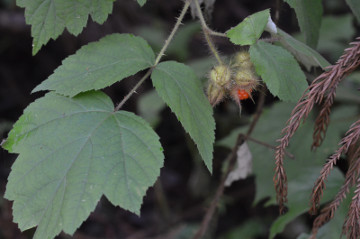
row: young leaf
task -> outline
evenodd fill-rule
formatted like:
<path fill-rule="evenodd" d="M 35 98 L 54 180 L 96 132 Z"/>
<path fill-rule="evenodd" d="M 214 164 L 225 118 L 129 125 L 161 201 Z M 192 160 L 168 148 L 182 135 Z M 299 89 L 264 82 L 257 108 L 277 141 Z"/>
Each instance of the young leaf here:
<path fill-rule="evenodd" d="M 253 44 L 259 39 L 265 28 L 267 23 L 270 16 L 270 12 L 268 8 L 265 10 L 261 11 L 251 15 L 243 20 L 241 23 L 227 31 L 226 33 L 232 43 L 236 44 L 241 45 L 251 45 Z"/>
<path fill-rule="evenodd" d="M 100 24 L 104 23 L 108 16 L 112 12 L 113 2 L 116 0 L 88 0 L 84 1 L 64 0 L 59 1 L 45 0 L 17 0 L 16 2 L 18 6 L 25 8 L 25 13 L 26 23 L 31 25 L 31 34 L 33 38 L 33 54 L 35 55 L 40 49 L 44 45 L 51 39 L 55 39 L 63 32 L 65 28 L 71 33 L 75 35 L 79 34 L 85 26 L 88 20 L 88 16 L 91 15 L 92 19 Z"/>
<path fill-rule="evenodd" d="M 142 7 L 146 2 L 146 0 L 137 0 L 138 4 Z"/>
<path fill-rule="evenodd" d="M 323 9 L 321 0 L 285 0 L 295 11 L 299 24 L 301 30 L 305 35 L 305 39 L 307 44 L 314 48 L 316 48 L 319 36 L 319 31 L 321 24 Z"/>
<path fill-rule="evenodd" d="M 63 61 L 61 66 L 57 68 L 53 74 L 34 89 L 33 92 L 44 90 L 53 90 L 57 93 L 72 97 L 77 94 L 85 91 L 101 89 L 136 73 L 153 65 L 155 58 L 154 53 L 146 41 L 139 37 L 134 36 L 130 34 L 112 34 L 101 39 L 100 41 L 91 43 L 78 50 L 74 55 L 70 56 Z"/>
<path fill-rule="evenodd" d="M 357 20 L 360 24 L 360 6 L 358 0 L 346 0 L 346 2 L 351 9 L 353 13 L 357 19 Z"/>
<path fill-rule="evenodd" d="M 160 63 L 154 70 L 151 77 L 154 85 L 161 98 L 166 102 L 182 124 L 184 128 L 190 135 L 196 144 L 205 163 L 210 172 L 212 172 L 212 157 L 214 138 L 215 123 L 212 114 L 212 108 L 205 96 L 200 82 L 191 68 L 183 64 L 172 61 Z"/>
<path fill-rule="evenodd" d="M 250 47 L 250 54 L 251 60 L 254 64 L 256 71 L 262 78 L 265 83 L 272 94 L 279 97 L 282 100 L 296 102 L 300 98 L 307 87 L 306 77 L 305 76 L 294 57 L 287 51 L 281 47 L 277 46 L 261 41 L 260 41 Z"/>
<path fill-rule="evenodd" d="M 308 70 L 312 69 L 310 68 L 312 67 L 316 67 L 320 66 L 323 69 L 331 64 L 317 52 L 305 44 L 297 40 L 285 32 L 278 28 L 278 35 L 280 36 L 280 40 L 279 40 L 282 46 L 292 53 L 298 61 L 302 63 L 306 68 Z"/>
<path fill-rule="evenodd" d="M 4 197 L 13 201 L 13 211 L 14 221 L 18 223 L 20 229 L 25 230 L 38 225 L 34 238 L 53 238 L 62 230 L 71 235 L 89 215 L 94 209 L 103 193 L 112 203 L 132 212 L 139 214 L 142 200 L 149 186 L 153 185 L 160 172 L 163 162 L 163 155 L 158 136 L 144 120 L 132 113 L 123 111 L 115 112 L 111 99 L 101 92 L 87 92 L 72 98 L 66 97 L 51 93 L 29 105 L 15 125 L 4 145 L 8 151 L 20 154 L 12 167 Z"/>

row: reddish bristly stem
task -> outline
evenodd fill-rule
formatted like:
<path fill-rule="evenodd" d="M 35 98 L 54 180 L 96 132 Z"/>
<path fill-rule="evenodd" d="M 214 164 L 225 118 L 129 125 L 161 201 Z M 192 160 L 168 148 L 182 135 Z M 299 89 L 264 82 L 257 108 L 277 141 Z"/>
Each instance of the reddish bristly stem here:
<path fill-rule="evenodd" d="M 329 159 L 322 169 L 319 176 L 314 185 L 311 200 L 311 206 L 310 213 L 315 214 L 320 203 L 321 197 L 322 199 L 324 188 L 325 190 L 325 185 L 327 178 L 339 159 L 341 155 L 347 153 L 351 145 L 355 145 L 359 138 L 360 134 L 360 120 L 359 120 L 353 124 L 347 132 L 345 137 L 341 140 L 340 144 L 342 145 Z M 354 172 L 351 169 L 350 172 Z"/>
<path fill-rule="evenodd" d="M 320 215 L 317 216 L 313 223 L 311 239 L 315 239 L 319 228 L 329 221 L 334 217 L 336 211 L 341 203 L 346 197 L 349 192 L 350 188 L 355 185 L 360 173 L 360 157 L 359 159 L 360 152 L 360 148 L 357 148 L 356 152 L 352 155 L 352 159 L 348 170 L 345 176 L 345 181 L 332 202 L 325 206 L 321 211 Z M 315 200 L 313 197 L 311 201 L 312 206 L 311 207 L 310 213 L 316 213 L 316 207 Z"/>
<path fill-rule="evenodd" d="M 325 104 L 317 119 L 314 134 L 314 138 L 313 149 L 320 145 L 325 135 L 327 127 L 329 123 L 330 108 L 332 105 L 335 97 L 336 89 L 343 78 L 355 69 L 360 63 L 360 38 L 357 38 L 358 42 L 351 43 L 352 47 L 345 50 L 344 54 L 338 61 L 336 65 L 327 67 L 325 72 L 314 80 L 303 95 L 294 108 L 286 125 L 282 132 L 283 137 L 278 140 L 280 142 L 275 153 L 275 174 L 273 179 L 279 205 L 280 213 L 283 213 L 285 209 L 285 204 L 287 201 L 287 178 L 284 166 L 284 162 L 285 148 L 288 147 L 290 140 L 302 122 L 306 120 L 309 114 L 312 110 L 315 104 L 323 104 L 325 99 Z M 331 161 L 337 161 L 336 157 Z"/>
<path fill-rule="evenodd" d="M 330 121 L 330 110 L 335 98 L 338 85 L 345 77 L 356 69 L 360 64 L 360 42 L 359 41 L 351 43 L 352 47 L 345 50 L 344 54 L 340 58 L 334 66 L 328 72 L 324 72 L 320 77 L 325 79 L 323 88 L 320 94 L 322 95 L 326 95 L 326 97 L 323 101 L 322 108 L 315 122 L 315 126 L 314 130 L 313 139 L 312 149 L 319 147 L 323 141 L 325 137 L 326 131 Z M 360 40 L 358 37 L 357 40 Z"/>
<path fill-rule="evenodd" d="M 354 193 L 355 194 L 352 200 L 347 217 L 343 226 L 343 234 L 346 234 L 348 239 L 355 239 L 360 238 L 360 178 L 358 178 L 357 181 L 357 185 L 356 189 Z"/>

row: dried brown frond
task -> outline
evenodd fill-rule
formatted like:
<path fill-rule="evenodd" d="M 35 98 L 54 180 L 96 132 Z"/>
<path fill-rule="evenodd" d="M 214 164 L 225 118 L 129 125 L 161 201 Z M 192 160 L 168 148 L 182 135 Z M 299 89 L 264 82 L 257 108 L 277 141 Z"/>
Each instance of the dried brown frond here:
<path fill-rule="evenodd" d="M 318 77 L 319 79 L 323 79 L 324 81 L 323 87 L 320 93 L 321 96 L 326 96 L 323 103 L 321 111 L 316 120 L 314 129 L 312 149 L 319 147 L 325 137 L 326 131 L 330 121 L 330 109 L 334 101 L 335 96 L 338 85 L 344 78 L 346 76 L 355 70 L 360 64 L 360 38 L 357 38 L 357 42 L 349 43 L 353 46 L 345 50 L 344 54 L 340 57 L 336 64 L 336 65 L 329 67 L 330 71 L 325 72 Z M 320 104 L 321 102 L 317 102 Z"/>
<path fill-rule="evenodd" d="M 291 114 L 290 118 L 287 122 L 285 127 L 282 131 L 282 138 L 278 140 L 280 143 L 277 147 L 275 155 L 275 161 L 276 165 L 275 169 L 274 182 L 281 214 L 284 210 L 284 204 L 287 200 L 287 182 L 286 173 L 283 164 L 285 149 L 289 144 L 290 140 L 300 125 L 301 121 L 305 121 L 309 114 L 313 108 L 314 104 L 321 104 L 326 97 L 324 108 L 320 113 L 322 118 L 318 118 L 316 124 L 314 135 L 314 147 L 320 145 L 325 134 L 327 126 L 329 123 L 330 108 L 334 99 L 337 86 L 345 76 L 355 69 L 360 63 L 360 38 L 357 38 L 358 42 L 351 43 L 353 47 L 346 49 L 344 55 L 341 57 L 336 65 L 327 67 L 327 71 L 322 74 L 313 81 L 296 105 Z"/>
<path fill-rule="evenodd" d="M 355 185 L 356 181 L 359 176 L 360 172 L 360 161 L 359 157 L 360 153 L 360 149 L 359 147 L 353 155 L 349 168 L 346 174 L 344 183 L 337 194 L 332 202 L 327 205 L 322 209 L 320 214 L 314 221 L 313 225 L 311 238 L 316 238 L 316 235 L 320 227 L 322 226 L 333 218 L 335 214 L 335 212 L 338 208 L 340 204 L 346 197 L 349 192 L 350 188 Z M 316 209 L 313 197 L 311 201 L 312 204 L 311 213 L 314 213 Z"/>
<path fill-rule="evenodd" d="M 320 175 L 316 181 L 312 191 L 311 204 L 310 213 L 315 214 L 316 212 L 323 194 L 325 187 L 326 180 L 334 166 L 335 166 L 341 155 L 347 153 L 351 145 L 355 145 L 359 138 L 360 134 L 360 119 L 358 121 L 351 125 L 350 129 L 349 129 L 344 138 L 340 141 L 340 145 L 342 145 L 329 159 L 322 169 Z M 353 169 L 350 166 L 348 173 L 354 174 L 357 169 Z"/>
<path fill-rule="evenodd" d="M 357 181 L 357 186 L 356 188 L 354 197 L 352 199 L 347 218 L 345 221 L 343 228 L 343 234 L 346 234 L 348 239 L 356 239 L 360 238 L 360 178 L 358 178 Z"/>

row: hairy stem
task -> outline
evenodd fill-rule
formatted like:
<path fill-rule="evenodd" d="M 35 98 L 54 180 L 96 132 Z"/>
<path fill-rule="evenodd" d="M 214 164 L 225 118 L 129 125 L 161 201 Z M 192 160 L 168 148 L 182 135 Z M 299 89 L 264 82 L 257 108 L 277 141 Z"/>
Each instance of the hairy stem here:
<path fill-rule="evenodd" d="M 155 61 L 154 66 L 155 66 L 159 63 L 167 48 L 172 40 L 180 25 L 189 7 L 192 0 L 187 0 L 184 5 L 179 17 L 178 17 L 177 21 L 170 34 L 166 40 Z"/>
<path fill-rule="evenodd" d="M 139 81 L 130 91 L 124 98 L 116 107 L 114 110 L 115 112 L 119 110 L 127 101 L 136 91 L 145 80 L 151 75 L 152 71 L 153 68 L 150 68 L 146 73 Z"/>
<path fill-rule="evenodd" d="M 114 111 L 118 111 L 127 101 L 136 91 L 145 80 L 151 75 L 152 71 L 159 63 L 161 59 L 169 45 L 178 29 L 189 7 L 192 0 L 186 0 L 179 17 L 178 17 L 176 22 L 170 34 L 166 40 L 162 48 L 158 54 L 157 56 L 154 64 L 146 73 L 134 87 L 115 108 Z"/>
<path fill-rule="evenodd" d="M 209 29 L 203 16 L 203 14 L 199 3 L 198 0 L 195 0 L 195 3 L 197 11 L 197 15 L 200 21 L 202 28 L 203 32 L 205 36 L 206 41 L 211 51 L 220 65 L 224 65 L 216 48 L 212 40 L 210 35 L 211 33 L 215 35 L 221 34 L 222 33 L 217 33 Z"/>

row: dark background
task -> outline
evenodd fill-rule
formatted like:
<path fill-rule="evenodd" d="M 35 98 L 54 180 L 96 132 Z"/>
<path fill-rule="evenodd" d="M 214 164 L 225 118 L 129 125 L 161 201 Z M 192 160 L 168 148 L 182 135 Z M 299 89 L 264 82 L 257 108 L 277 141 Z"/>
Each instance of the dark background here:
<path fill-rule="evenodd" d="M 161 121 L 156 128 L 165 151 L 165 165 L 162 169 L 160 178 L 155 187 L 149 189 L 144 199 L 140 217 L 118 207 L 114 207 L 103 197 L 96 209 L 76 232 L 73 238 L 188 238 L 200 222 L 219 182 L 221 166 L 229 151 L 221 148 L 215 148 L 214 173 L 211 177 L 197 158 L 195 147 L 169 109 L 163 109 L 161 113 Z M 31 90 L 50 75 L 61 63 L 63 59 L 77 51 L 81 46 L 97 40 L 110 33 L 131 33 L 138 34 L 140 28 L 148 28 L 156 26 L 158 30 L 168 34 L 174 24 L 183 4 L 181 0 L 150 0 L 141 9 L 135 0 L 119 0 L 115 2 L 113 12 L 104 24 L 100 25 L 89 20 L 88 25 L 80 35 L 76 37 L 65 31 L 57 40 L 52 40 L 40 50 L 36 56 L 31 55 L 32 39 L 30 35 L 30 26 L 25 24 L 23 9 L 17 8 L 12 0 L 0 0 L 0 137 L 5 138 L 10 127 L 19 117 L 26 106 L 44 93 L 31 94 Z M 252 206 L 255 190 L 254 179 L 250 177 L 235 184 L 225 191 L 224 201 L 210 228 L 211 234 L 216 238 L 225 238 L 227 232 L 252 218 L 264 219 L 263 227 L 253 229 L 260 231 L 256 238 L 266 238 L 272 221 L 278 216 L 278 209 L 274 207 L 265 207 L 261 204 Z M 276 0 L 217 0 L 209 24 L 212 29 L 223 32 L 236 25 L 246 17 L 254 12 L 270 8 L 273 18 L 281 28 L 290 33 L 298 31 L 297 21 L 293 11 L 285 4 Z M 0 238 L 32 238 L 33 229 L 21 233 L 12 220 L 11 203 L 3 198 L 8 175 L 16 156 L 0 149 L 0 224 Z M 217 138 L 224 136 L 234 127 L 246 123 L 249 114 L 254 113 L 255 105 L 251 102 L 244 102 L 243 119 L 231 117 L 236 108 L 233 102 L 227 102 L 216 108 L 215 116 L 217 120 Z M 191 35 L 185 49 L 185 56 L 174 52 L 162 59 L 172 59 L 184 62 L 211 57 L 200 31 Z M 111 97 L 115 103 L 120 101 L 139 79 L 140 73 L 104 90 Z M 325 14 L 341 14 L 350 12 L 344 1 L 325 1 Z M 150 90 L 152 86 L 150 82 L 146 82 L 126 104 L 124 109 L 137 113 L 137 101 L 141 94 Z M 231 54 L 237 49 L 225 39 L 213 38 L 222 54 Z M 183 23 L 189 23 L 194 21 L 188 13 Z M 265 104 L 271 104 L 275 99 L 268 95 Z M 294 238 L 285 232 L 280 238 Z M 62 234 L 58 238 L 71 238 L 67 235 Z M 232 204 L 226 204 L 227 198 Z M 160 47 L 164 42 L 157 42 Z M 276 18 L 277 10 L 280 18 Z"/>

